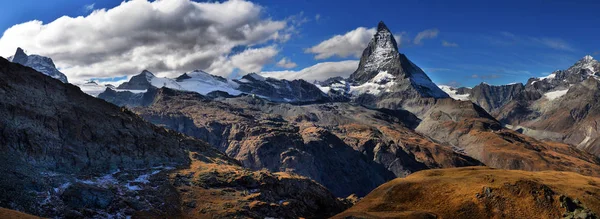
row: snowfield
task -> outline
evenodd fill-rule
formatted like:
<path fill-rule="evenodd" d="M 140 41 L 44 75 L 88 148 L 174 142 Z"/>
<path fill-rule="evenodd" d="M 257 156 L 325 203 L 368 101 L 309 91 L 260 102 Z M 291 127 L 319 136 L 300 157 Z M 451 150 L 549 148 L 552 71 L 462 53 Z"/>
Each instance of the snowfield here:
<path fill-rule="evenodd" d="M 451 86 L 443 85 L 438 85 L 439 88 L 446 93 L 452 98 L 456 100 L 461 100 L 465 101 L 469 100 L 469 94 L 456 94 L 457 91 L 452 87 Z"/>

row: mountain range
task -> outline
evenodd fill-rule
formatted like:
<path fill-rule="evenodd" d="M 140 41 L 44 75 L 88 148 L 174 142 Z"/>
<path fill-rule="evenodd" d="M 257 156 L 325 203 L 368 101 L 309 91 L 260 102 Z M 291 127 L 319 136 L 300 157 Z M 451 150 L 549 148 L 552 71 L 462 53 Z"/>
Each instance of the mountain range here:
<path fill-rule="evenodd" d="M 495 86 L 482 83 L 472 88 L 435 85 L 423 70 L 401 53 L 391 31 L 380 21 L 373 37 L 363 52 L 357 69 L 346 78 L 338 77 L 312 83 L 304 80 L 282 80 L 251 73 L 236 79 L 228 79 L 199 70 L 184 73 L 175 78 L 158 77 L 147 69 L 118 86 L 90 83 L 71 85 L 50 58 L 34 55 L 27 56 L 21 48 L 8 60 L 0 59 L 0 139 L 3 148 L 0 185 L 0 215 L 19 215 L 10 209 L 44 217 L 75 218 L 181 217 L 186 218 L 439 218 L 596 218 L 599 211 L 600 142 L 597 130 L 600 64 L 588 55 L 566 70 L 554 72 L 546 78 L 532 78 L 526 83 Z"/>

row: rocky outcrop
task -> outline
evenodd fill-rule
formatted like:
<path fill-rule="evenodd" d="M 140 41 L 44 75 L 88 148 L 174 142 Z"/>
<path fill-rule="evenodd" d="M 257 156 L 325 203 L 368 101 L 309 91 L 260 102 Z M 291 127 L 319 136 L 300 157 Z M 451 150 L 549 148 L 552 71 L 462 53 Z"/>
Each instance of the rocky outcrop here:
<path fill-rule="evenodd" d="M 30 67 L 41 73 L 61 81 L 64 83 L 68 83 L 67 77 L 61 72 L 57 69 L 54 63 L 50 58 L 42 56 L 36 55 L 27 55 L 21 48 L 17 48 L 16 52 L 14 56 L 8 58 L 9 61 L 20 64 L 25 66 Z"/>
<path fill-rule="evenodd" d="M 514 171 L 483 168 L 454 168 L 450 169 L 421 171 L 404 178 L 394 180 L 379 187 L 361 200 L 351 208 L 332 218 L 493 218 L 597 218 L 597 212 L 600 212 L 600 202 L 595 196 L 600 190 L 600 179 L 593 177 L 588 177 L 573 173 L 546 171 L 548 172 L 536 172 Z"/>

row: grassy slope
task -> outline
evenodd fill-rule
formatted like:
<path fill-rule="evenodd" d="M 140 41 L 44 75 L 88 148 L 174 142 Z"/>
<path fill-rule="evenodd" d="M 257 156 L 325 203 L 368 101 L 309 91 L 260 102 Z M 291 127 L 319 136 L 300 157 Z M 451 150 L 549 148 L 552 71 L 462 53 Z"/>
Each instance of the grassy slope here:
<path fill-rule="evenodd" d="M 535 172 L 493 169 L 485 167 L 459 168 L 421 171 L 404 178 L 399 178 L 389 182 L 377 188 L 351 208 L 333 218 L 344 218 L 348 216 L 357 216 L 367 218 L 421 218 L 429 216 L 437 216 L 443 218 L 559 218 L 566 210 L 561 205 L 561 195 L 567 196 L 574 200 L 578 199 L 583 206 L 594 212 L 600 212 L 600 178 L 590 177 L 568 172 L 547 171 Z"/>

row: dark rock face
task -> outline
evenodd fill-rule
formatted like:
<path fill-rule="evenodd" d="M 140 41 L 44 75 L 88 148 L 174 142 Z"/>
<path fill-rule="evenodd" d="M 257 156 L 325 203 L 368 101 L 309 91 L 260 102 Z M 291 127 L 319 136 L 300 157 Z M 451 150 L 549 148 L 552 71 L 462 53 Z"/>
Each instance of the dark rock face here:
<path fill-rule="evenodd" d="M 117 89 L 140 90 L 146 90 L 151 88 L 155 88 L 150 82 L 151 78 L 156 77 L 152 73 L 146 70 L 143 71 L 143 72 L 137 75 L 132 77 L 129 81 L 122 84 L 117 87 Z"/>
<path fill-rule="evenodd" d="M 68 83 L 67 77 L 61 72 L 57 69 L 54 63 L 50 58 L 37 55 L 32 55 L 28 56 L 21 48 L 17 48 L 15 55 L 9 58 L 9 61 L 33 68 L 37 71 L 56 79 L 60 80 L 64 83 Z"/>
<path fill-rule="evenodd" d="M 469 98 L 474 102 L 483 108 L 490 113 L 495 114 L 497 110 L 508 104 L 509 102 L 514 101 L 521 101 L 526 102 L 539 99 L 542 95 L 538 92 L 534 91 L 526 90 L 524 85 L 520 83 L 510 84 L 511 85 L 494 86 L 487 84 L 483 83 L 476 86 L 470 90 L 469 94 Z"/>
<path fill-rule="evenodd" d="M 61 201 L 41 204 L 36 200 L 41 197 L 34 194 L 55 194 L 63 184 L 68 185 L 78 177 L 93 175 L 104 175 L 118 170 L 143 169 L 158 166 L 180 166 L 190 161 L 184 149 L 202 146 L 199 142 L 185 141 L 182 136 L 147 123 L 133 113 L 82 93 L 78 87 L 60 82 L 40 74 L 32 69 L 11 63 L 0 58 L 0 125 L 0 136 L 3 164 L 0 169 L 4 174 L 0 187 L 4 191 L 0 196 L 0 202 L 2 206 L 14 208 L 36 214 L 49 216 L 61 213 L 53 210 L 46 210 L 44 206 L 60 205 Z M 101 201 L 103 207 L 105 202 Z"/>

